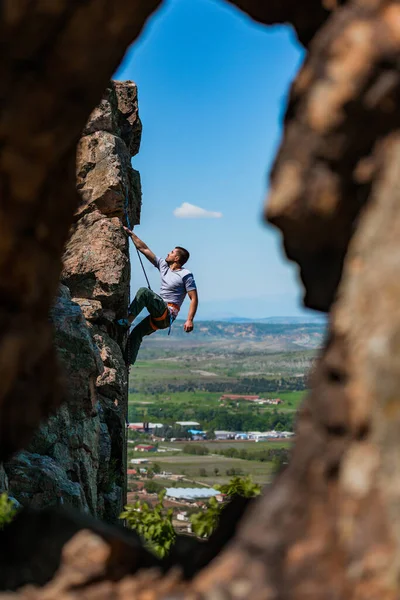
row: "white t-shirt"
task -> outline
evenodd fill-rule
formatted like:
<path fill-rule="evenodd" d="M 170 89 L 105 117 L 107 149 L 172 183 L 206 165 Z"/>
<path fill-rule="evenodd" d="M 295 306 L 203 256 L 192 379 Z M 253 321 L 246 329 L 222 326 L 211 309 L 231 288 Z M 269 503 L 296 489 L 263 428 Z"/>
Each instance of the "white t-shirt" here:
<path fill-rule="evenodd" d="M 176 305 L 180 308 L 185 298 L 187 292 L 197 289 L 193 275 L 189 270 L 184 268 L 177 270 L 171 270 L 164 258 L 156 257 L 156 266 L 160 272 L 161 280 L 160 295 L 166 303 L 172 303 Z M 169 307 L 169 309 L 175 319 L 179 311 L 177 309 L 175 312 L 173 307 Z"/>

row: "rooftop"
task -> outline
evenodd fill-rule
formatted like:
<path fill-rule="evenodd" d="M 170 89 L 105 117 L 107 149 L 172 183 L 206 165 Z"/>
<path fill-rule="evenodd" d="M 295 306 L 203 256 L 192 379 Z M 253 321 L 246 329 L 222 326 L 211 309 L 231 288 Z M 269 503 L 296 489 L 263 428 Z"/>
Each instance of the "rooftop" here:
<path fill-rule="evenodd" d="M 161 423 L 156 423 L 148 422 L 147 425 L 150 429 L 162 428 L 164 425 Z M 141 421 L 143 422 L 139 422 L 129 423 L 129 426 L 136 427 L 134 428 L 138 427 L 143 428 L 145 422 Z"/>
<path fill-rule="evenodd" d="M 206 499 L 220 494 L 219 491 L 212 488 L 166 488 L 166 496 L 174 498 L 195 500 L 196 499 Z"/>

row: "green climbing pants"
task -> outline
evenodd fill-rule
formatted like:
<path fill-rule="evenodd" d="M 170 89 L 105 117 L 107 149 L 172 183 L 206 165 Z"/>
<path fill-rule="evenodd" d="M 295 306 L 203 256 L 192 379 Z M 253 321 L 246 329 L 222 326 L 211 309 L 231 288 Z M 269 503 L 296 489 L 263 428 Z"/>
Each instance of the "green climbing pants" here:
<path fill-rule="evenodd" d="M 135 363 L 140 346 L 144 336 L 150 335 L 159 329 L 167 329 L 170 325 L 170 313 L 166 302 L 158 295 L 148 288 L 141 287 L 129 307 L 128 315 L 135 319 L 144 307 L 150 314 L 137 325 L 132 331 L 129 336 L 126 349 L 126 354 L 127 362 L 132 365 Z"/>

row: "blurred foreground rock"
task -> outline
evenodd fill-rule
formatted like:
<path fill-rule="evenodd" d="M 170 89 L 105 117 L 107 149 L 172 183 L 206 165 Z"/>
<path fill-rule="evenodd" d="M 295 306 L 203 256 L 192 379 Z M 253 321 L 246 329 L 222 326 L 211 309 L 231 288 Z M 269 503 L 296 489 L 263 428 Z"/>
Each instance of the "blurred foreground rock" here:
<path fill-rule="evenodd" d="M 399 435 L 400 340 L 399 179 L 400 167 L 399 108 L 400 4 L 390 0 L 354 0 L 350 2 L 264 2 L 240 0 L 236 4 L 264 23 L 291 22 L 308 48 L 308 56 L 293 86 L 286 116 L 284 139 L 273 170 L 267 216 L 282 231 L 286 253 L 300 265 L 306 305 L 331 313 L 329 336 L 313 376 L 312 389 L 299 414 L 296 441 L 289 466 L 268 491 L 247 510 L 243 518 L 231 517 L 231 543 L 213 553 L 211 540 L 205 544 L 207 559 L 197 562 L 183 584 L 182 564 L 197 555 L 193 548 L 173 553 L 169 561 L 154 563 L 136 540 L 134 558 L 114 540 L 116 530 L 107 538 L 85 519 L 68 528 L 69 534 L 56 540 L 58 528 L 38 534 L 35 559 L 23 565 L 18 556 L 32 547 L 23 541 L 29 523 L 6 529 L 0 537 L 3 573 L 14 572 L 20 585 L 37 583 L 2 598 L 196 598 L 244 600 L 311 599 L 397 600 L 400 592 L 400 484 Z M 46 318 L 59 273 L 62 244 L 77 204 L 73 201 L 72 162 L 64 159 L 86 108 L 95 104 L 88 90 L 104 89 L 113 67 L 113 47 L 125 48 L 157 3 L 112 3 L 106 26 L 100 3 L 89 2 L 72 6 L 60 29 L 90 42 L 80 61 L 66 62 L 78 70 L 74 79 L 59 57 L 73 47 L 69 36 L 57 35 L 54 25 L 62 10 L 57 2 L 43 29 L 52 41 L 44 52 L 43 79 L 34 87 L 28 74 L 37 56 L 35 47 L 12 35 L 21 23 L 20 11 L 7 3 L 5 25 L 7 45 L 1 59 L 6 63 L 7 118 L 2 125 L 1 179 L 4 195 L 0 225 L 1 340 L 0 351 L 0 439 L 3 458 L 24 444 L 40 418 L 57 405 L 55 362 Z M 89 254 L 67 253 L 65 280 L 90 321 L 105 369 L 96 382 L 101 396 L 110 401 L 120 374 L 112 347 L 110 325 L 124 298 L 115 291 L 124 279 L 124 262 L 118 253 L 121 239 L 112 225 L 125 200 L 117 183 L 108 194 L 99 168 L 99 186 L 93 185 L 91 160 L 79 174 L 83 195 L 71 239 L 86 240 L 86 225 L 98 233 L 107 217 L 110 245 L 118 258 L 115 282 L 105 286 L 106 266 Z M 85 133 L 84 151 L 99 158 L 106 147 L 111 151 L 110 170 L 126 172 L 126 162 L 117 158 L 117 142 L 108 137 L 114 125 L 110 109 L 95 116 L 105 134 L 100 145 L 91 127 Z M 49 572 L 47 540 L 58 553 Z M 135 118 L 132 112 L 120 130 L 121 140 Z M 88 91 L 81 106 L 76 100 L 78 89 Z M 55 73 L 67 83 L 55 85 L 48 73 Z M 90 49 L 99 38 L 103 52 L 94 51 Z M 21 459 L 35 464 L 36 458 L 25 454 Z M 119 414 L 112 413 L 117 431 Z M 3 580 L 2 589 L 14 588 Z M 18 88 L 7 84 L 17 78 Z M 57 145 L 50 134 L 57 130 Z M 12 264 L 16 276 L 7 275 Z M 39 515 L 31 521 L 40 527 Z M 21 62 L 33 53 L 32 62 Z"/>

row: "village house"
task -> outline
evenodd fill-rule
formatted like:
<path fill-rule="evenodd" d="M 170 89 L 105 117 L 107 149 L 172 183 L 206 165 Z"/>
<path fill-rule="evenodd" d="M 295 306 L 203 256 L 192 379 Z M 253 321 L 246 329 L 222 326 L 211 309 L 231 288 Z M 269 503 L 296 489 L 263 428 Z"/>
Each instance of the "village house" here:
<path fill-rule="evenodd" d="M 166 499 L 181 500 L 192 503 L 196 505 L 200 505 L 199 503 L 204 500 L 207 500 L 212 497 L 220 495 L 219 491 L 212 488 L 166 488 Z"/>
<path fill-rule="evenodd" d="M 133 423 L 129 423 L 128 428 L 129 430 L 136 431 L 140 433 L 153 433 L 155 430 L 160 429 L 164 426 L 162 423 L 142 422 L 137 422 Z"/>
<path fill-rule="evenodd" d="M 237 432 L 233 432 L 222 430 L 215 430 L 214 435 L 215 433 L 215 439 L 220 441 L 223 440 L 235 439 L 236 433 Z"/>
<path fill-rule="evenodd" d="M 152 445 L 139 444 L 134 447 L 135 452 L 136 451 L 141 452 L 154 452 L 158 449 L 156 447 Z"/>
<path fill-rule="evenodd" d="M 258 395 L 245 395 L 229 394 L 225 394 L 220 397 L 220 401 L 228 400 L 236 401 L 240 400 L 253 401 L 260 399 Z"/>
<path fill-rule="evenodd" d="M 269 399 L 261 398 L 257 395 L 247 395 L 229 394 L 225 394 L 220 397 L 220 401 L 222 402 L 230 400 L 233 401 L 241 401 L 239 400 L 253 402 L 256 404 L 261 404 L 278 405 L 284 402 L 282 399 L 276 398 Z"/>

